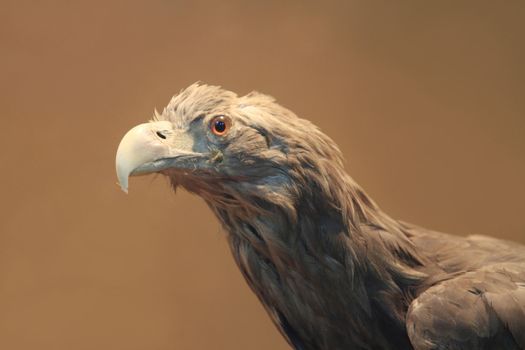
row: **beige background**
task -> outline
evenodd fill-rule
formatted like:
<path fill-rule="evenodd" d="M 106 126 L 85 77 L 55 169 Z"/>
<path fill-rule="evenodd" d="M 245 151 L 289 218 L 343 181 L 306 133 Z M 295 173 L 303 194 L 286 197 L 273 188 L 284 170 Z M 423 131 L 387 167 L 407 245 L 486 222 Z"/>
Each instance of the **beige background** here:
<path fill-rule="evenodd" d="M 218 223 L 201 200 L 183 192 L 173 195 L 162 177 L 132 179 L 130 196 L 119 191 L 114 172 L 114 155 L 120 138 L 131 126 L 151 118 L 154 106 L 161 109 L 175 92 L 197 80 L 220 85 L 243 94 L 255 89 L 274 95 L 284 105 L 316 123 L 342 147 L 349 172 L 391 216 L 456 234 L 484 233 L 525 243 L 525 88 L 525 2 L 391 1 L 251 1 L 151 1 L 0 1 L 0 168 L 0 349 L 287 349 L 234 265 Z"/>

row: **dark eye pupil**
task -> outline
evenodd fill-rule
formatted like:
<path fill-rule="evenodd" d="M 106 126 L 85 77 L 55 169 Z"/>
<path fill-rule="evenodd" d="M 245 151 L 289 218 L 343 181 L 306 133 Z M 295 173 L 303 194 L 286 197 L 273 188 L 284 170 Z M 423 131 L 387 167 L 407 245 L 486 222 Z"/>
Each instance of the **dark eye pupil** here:
<path fill-rule="evenodd" d="M 226 128 L 226 124 L 225 122 L 221 120 L 216 120 L 214 126 L 215 126 L 215 130 L 220 133 L 224 132 Z"/>

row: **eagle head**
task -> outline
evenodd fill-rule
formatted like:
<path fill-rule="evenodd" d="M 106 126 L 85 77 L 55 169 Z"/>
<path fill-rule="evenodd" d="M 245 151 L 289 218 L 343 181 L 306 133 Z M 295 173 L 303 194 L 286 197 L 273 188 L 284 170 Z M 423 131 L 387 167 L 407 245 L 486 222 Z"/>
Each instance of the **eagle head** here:
<path fill-rule="evenodd" d="M 218 87 L 196 83 L 183 90 L 171 100 L 161 114 L 156 112 L 152 121 L 132 127 L 123 138 L 118 148 L 116 159 L 117 176 L 122 189 L 127 192 L 129 176 L 153 173 L 160 173 L 167 176 L 175 189 L 179 185 L 201 196 L 211 204 L 248 207 L 264 200 L 275 203 L 286 201 L 285 206 L 294 206 L 289 202 L 299 197 L 298 184 L 305 184 L 313 178 L 321 179 L 321 187 L 327 177 L 319 172 L 342 171 L 342 162 L 339 150 L 331 140 L 309 121 L 299 118 L 289 110 L 277 104 L 272 97 L 255 92 L 239 97 L 234 93 Z"/>

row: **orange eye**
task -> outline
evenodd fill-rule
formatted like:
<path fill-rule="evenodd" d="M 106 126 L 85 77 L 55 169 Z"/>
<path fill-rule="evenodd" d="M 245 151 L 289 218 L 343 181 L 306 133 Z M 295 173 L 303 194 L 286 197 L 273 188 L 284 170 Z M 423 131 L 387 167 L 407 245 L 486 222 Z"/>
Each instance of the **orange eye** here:
<path fill-rule="evenodd" d="M 231 125 L 231 122 L 229 118 L 223 115 L 222 115 L 214 117 L 211 121 L 210 125 L 212 132 L 216 135 L 221 136 L 225 135 L 228 131 Z"/>

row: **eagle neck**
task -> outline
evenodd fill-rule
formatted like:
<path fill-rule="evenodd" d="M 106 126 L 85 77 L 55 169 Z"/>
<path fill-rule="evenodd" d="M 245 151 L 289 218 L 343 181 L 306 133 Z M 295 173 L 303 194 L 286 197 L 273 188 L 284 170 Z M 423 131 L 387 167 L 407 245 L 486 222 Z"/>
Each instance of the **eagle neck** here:
<path fill-rule="evenodd" d="M 340 179 L 342 191 L 325 192 L 316 184 L 309 183 L 307 188 L 296 187 L 286 194 L 291 198 L 295 198 L 294 202 L 273 201 L 254 192 L 242 202 L 258 203 L 249 210 L 237 210 L 209 203 L 228 232 L 228 240 L 235 260 L 249 285 L 259 298 L 278 327 L 291 343 L 300 342 L 306 348 L 333 348 L 332 344 L 344 344 L 358 348 L 369 349 L 371 344 L 387 349 L 390 340 L 384 338 L 384 334 L 398 339 L 397 344 L 409 342 L 403 325 L 411 289 L 425 277 L 419 270 L 422 262 L 413 249 L 400 224 L 383 213 L 349 177 Z M 334 328 L 333 318 L 338 319 L 341 328 Z"/>

